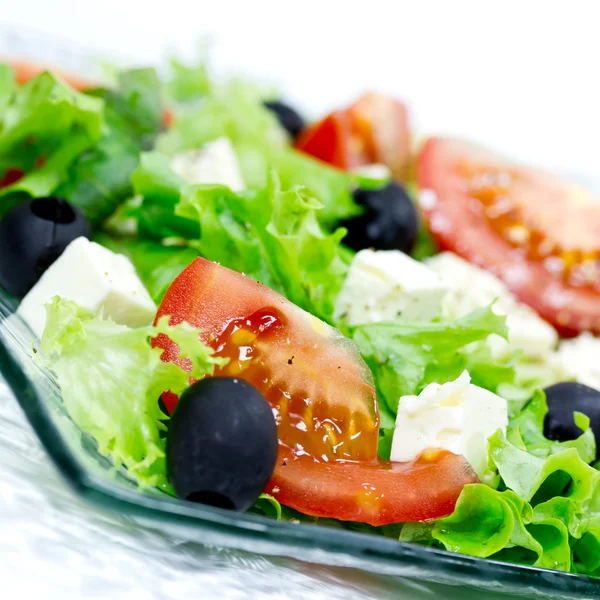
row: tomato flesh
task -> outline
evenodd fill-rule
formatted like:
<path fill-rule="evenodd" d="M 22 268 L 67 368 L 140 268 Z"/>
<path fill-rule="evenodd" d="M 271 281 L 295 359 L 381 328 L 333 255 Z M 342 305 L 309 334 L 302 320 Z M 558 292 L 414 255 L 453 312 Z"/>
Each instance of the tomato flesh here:
<path fill-rule="evenodd" d="M 433 202 L 421 202 L 432 234 L 442 249 L 450 250 L 499 276 L 519 299 L 533 308 L 564 335 L 574 335 L 586 329 L 600 334 L 600 202 L 584 190 L 546 173 L 510 162 L 474 145 L 454 140 L 432 138 L 426 142 L 419 156 L 417 177 L 420 190 L 434 191 Z"/>
<path fill-rule="evenodd" d="M 404 104 L 392 98 L 371 92 L 366 94 L 345 110 L 335 111 L 303 132 L 296 141 L 297 148 L 317 158 L 342 169 L 349 170 L 372 163 L 382 163 L 389 167 L 392 173 L 397 179 L 406 180 L 409 174 L 411 152 L 408 113 Z"/>
<path fill-rule="evenodd" d="M 457 485 L 478 482 L 467 461 L 457 462 L 458 456 L 444 450 L 430 450 L 423 453 L 415 460 L 404 463 L 386 461 L 364 462 L 360 463 L 339 461 L 335 463 L 316 462 L 307 455 L 297 456 L 280 446 L 277 468 L 266 490 L 282 504 L 312 516 L 339 519 L 339 514 L 344 514 L 344 519 L 378 525 L 410 521 L 419 521 L 437 518 L 450 514 L 456 503 Z"/>
<path fill-rule="evenodd" d="M 215 371 L 215 376 L 236 376 L 250 382 L 263 393 L 271 405 L 278 427 L 280 458 L 267 490 L 285 504 L 307 514 L 379 525 L 400 521 L 432 519 L 450 513 L 465 484 L 479 481 L 465 458 L 443 451 L 426 451 L 418 460 L 403 464 L 381 461 L 377 458 L 379 415 L 370 373 L 353 342 L 269 289 L 249 278 L 199 257 L 177 277 L 165 294 L 157 313 L 157 319 L 168 314 L 173 325 L 184 321 L 199 329 L 199 337 L 214 348 L 215 354 L 230 359 L 225 366 Z M 185 360 L 178 360 L 179 349 L 168 337 L 162 335 L 153 340 L 153 345 L 163 348 L 162 360 L 175 360 L 184 368 L 189 367 Z M 176 405 L 177 397 L 169 393 L 162 397 L 169 410 Z"/>
<path fill-rule="evenodd" d="M 294 305 L 271 290 L 249 278 L 199 257 L 179 276 L 167 291 L 156 316 L 171 315 L 171 324 L 185 321 L 201 330 L 201 339 L 215 349 L 215 354 L 230 359 L 227 365 L 215 372 L 217 376 L 240 376 L 260 389 L 271 404 L 278 425 L 280 441 L 298 452 L 306 452 L 322 460 L 346 459 L 353 460 L 374 460 L 377 456 L 379 417 L 371 375 L 353 343 L 334 329 Z M 177 360 L 179 349 L 165 336 L 159 336 L 155 343 L 164 349 L 163 360 Z"/>

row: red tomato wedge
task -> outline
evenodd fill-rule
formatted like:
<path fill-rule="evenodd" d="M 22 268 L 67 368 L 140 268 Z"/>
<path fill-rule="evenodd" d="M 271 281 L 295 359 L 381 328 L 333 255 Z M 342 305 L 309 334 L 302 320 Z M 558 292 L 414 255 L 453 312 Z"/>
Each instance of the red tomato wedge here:
<path fill-rule="evenodd" d="M 278 294 L 247 277 L 199 257 L 177 277 L 168 289 L 158 310 L 156 319 L 169 314 L 172 325 L 184 321 L 200 329 L 200 338 L 215 349 L 216 354 L 231 359 L 226 366 L 216 371 L 215 376 L 237 376 L 255 385 L 270 402 L 277 424 L 280 443 L 280 459 L 268 488 L 272 494 L 286 504 L 310 515 L 332 517 L 343 520 L 358 520 L 375 525 L 411 520 L 429 519 L 450 513 L 465 484 L 479 480 L 463 457 L 443 452 L 425 452 L 426 457 L 411 463 L 389 463 L 377 459 L 379 416 L 371 375 L 354 343 L 326 324 L 296 306 Z M 162 334 L 152 344 L 164 349 L 162 360 L 177 360 L 178 347 Z M 169 400 L 172 407 L 177 400 L 171 393 Z"/>
<path fill-rule="evenodd" d="M 519 299 L 533 308 L 564 335 L 574 335 L 586 329 L 600 335 L 600 200 L 581 188 L 545 172 L 514 163 L 476 145 L 456 140 L 432 138 L 425 143 L 418 158 L 417 176 L 422 208 L 433 236 L 440 246 L 499 276 Z"/>
<path fill-rule="evenodd" d="M 354 462 L 316 462 L 306 455 L 297 456 L 280 446 L 278 466 L 265 491 L 277 498 L 280 503 L 309 515 L 321 517 L 342 519 L 378 525 L 408 521 L 421 521 L 445 516 L 453 512 L 457 498 L 457 483 L 463 485 L 477 481 L 467 461 L 457 461 L 459 457 L 445 450 L 430 450 L 423 453 L 418 459 L 405 463 L 382 461 L 376 463 Z"/>
<path fill-rule="evenodd" d="M 411 143 L 407 109 L 404 104 L 393 98 L 380 94 L 371 92 L 364 95 L 347 109 L 332 113 L 300 134 L 296 143 L 297 148 L 313 156 L 340 168 L 348 170 L 372 163 L 381 163 L 387 165 L 397 179 L 405 180 L 409 177 L 411 155 L 410 144 Z"/>

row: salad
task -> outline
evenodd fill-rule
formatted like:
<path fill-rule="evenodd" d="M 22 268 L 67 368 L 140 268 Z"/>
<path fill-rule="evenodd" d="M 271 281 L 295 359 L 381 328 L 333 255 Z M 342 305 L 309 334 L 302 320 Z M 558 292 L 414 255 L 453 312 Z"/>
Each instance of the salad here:
<path fill-rule="evenodd" d="M 23 64 L 0 64 L 0 285 L 20 301 L 18 313 L 33 333 L 35 358 L 55 373 L 69 417 L 133 483 L 190 501 L 277 518 L 351 529 L 474 556 L 592 575 L 600 575 L 600 478 L 594 434 L 600 432 L 600 347 L 599 202 L 583 189 L 464 141 L 431 137 L 415 145 L 407 107 L 399 100 L 371 92 L 311 124 L 272 91 L 243 80 L 215 78 L 204 61 L 190 65 L 173 60 L 165 74 L 146 67 L 116 72 L 104 87 Z"/>

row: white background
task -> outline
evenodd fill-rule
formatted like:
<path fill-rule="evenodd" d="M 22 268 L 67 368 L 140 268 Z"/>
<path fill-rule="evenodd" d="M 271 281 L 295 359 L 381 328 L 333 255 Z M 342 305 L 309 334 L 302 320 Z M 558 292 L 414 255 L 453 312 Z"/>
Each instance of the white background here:
<path fill-rule="evenodd" d="M 208 34 L 215 40 L 214 55 L 216 63 L 280 83 L 288 96 L 312 115 L 344 103 L 365 88 L 375 88 L 397 94 L 410 103 L 416 128 L 424 132 L 448 132 L 473 137 L 519 158 L 595 179 L 600 159 L 600 18 L 600 4 L 595 0 L 414 0 L 410 1 L 378 0 L 338 1 L 232 0 L 0 0 L 0 24 L 25 25 L 91 49 L 139 61 L 160 59 L 166 48 L 179 48 L 189 52 L 197 39 Z"/>
<path fill-rule="evenodd" d="M 312 116 L 344 103 L 364 89 L 374 88 L 399 95 L 410 104 L 416 128 L 421 132 L 451 133 L 472 137 L 522 159 L 572 173 L 595 184 L 600 192 L 600 68 L 600 3 L 595 0 L 545 1 L 521 0 L 426 0 L 300 1 L 280 1 L 89 0 L 0 0 L 0 25 L 4 30 L 26 28 L 29 40 L 36 31 L 55 37 L 62 46 L 139 62 L 160 60 L 168 47 L 191 53 L 197 39 L 208 34 L 214 38 L 214 59 L 219 69 L 236 69 L 280 84 L 290 99 Z M 199 544 L 176 544 L 116 514 L 107 515 L 85 504 L 65 488 L 4 388 L 0 392 L 0 577 L 6 597 L 71 598 L 157 598 L 242 597 L 299 598 L 321 592 L 326 598 L 465 598 L 471 594 L 463 590 L 446 591 L 434 586 L 374 581 L 370 576 L 202 548 Z"/>

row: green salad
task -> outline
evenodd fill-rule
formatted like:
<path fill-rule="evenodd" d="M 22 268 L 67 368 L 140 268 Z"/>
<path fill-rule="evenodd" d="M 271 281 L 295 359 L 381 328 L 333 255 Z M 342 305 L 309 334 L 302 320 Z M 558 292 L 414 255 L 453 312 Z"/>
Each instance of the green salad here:
<path fill-rule="evenodd" d="M 542 180 L 565 200 L 553 208 L 570 212 L 565 183 L 456 142 L 432 137 L 416 152 L 404 104 L 374 93 L 310 125 L 273 91 L 243 80 L 214 78 L 206 64 L 188 65 L 174 60 L 161 75 L 149 67 L 118 72 L 110 84 L 77 89 L 49 71 L 25 80 L 21 72 L 0 63 L 0 286 L 21 300 L 18 312 L 39 340 L 38 359 L 56 375 L 69 416 L 136 485 L 192 501 L 284 519 L 340 527 L 474 556 L 577 573 L 600 575 L 600 485 L 594 431 L 600 428 L 600 374 L 594 356 L 599 319 L 588 296 L 598 294 L 596 270 L 581 284 L 582 269 L 543 270 L 539 257 L 544 239 L 554 240 L 547 257 L 567 261 L 553 223 L 533 226 L 527 217 L 540 206 L 529 200 Z"/>

